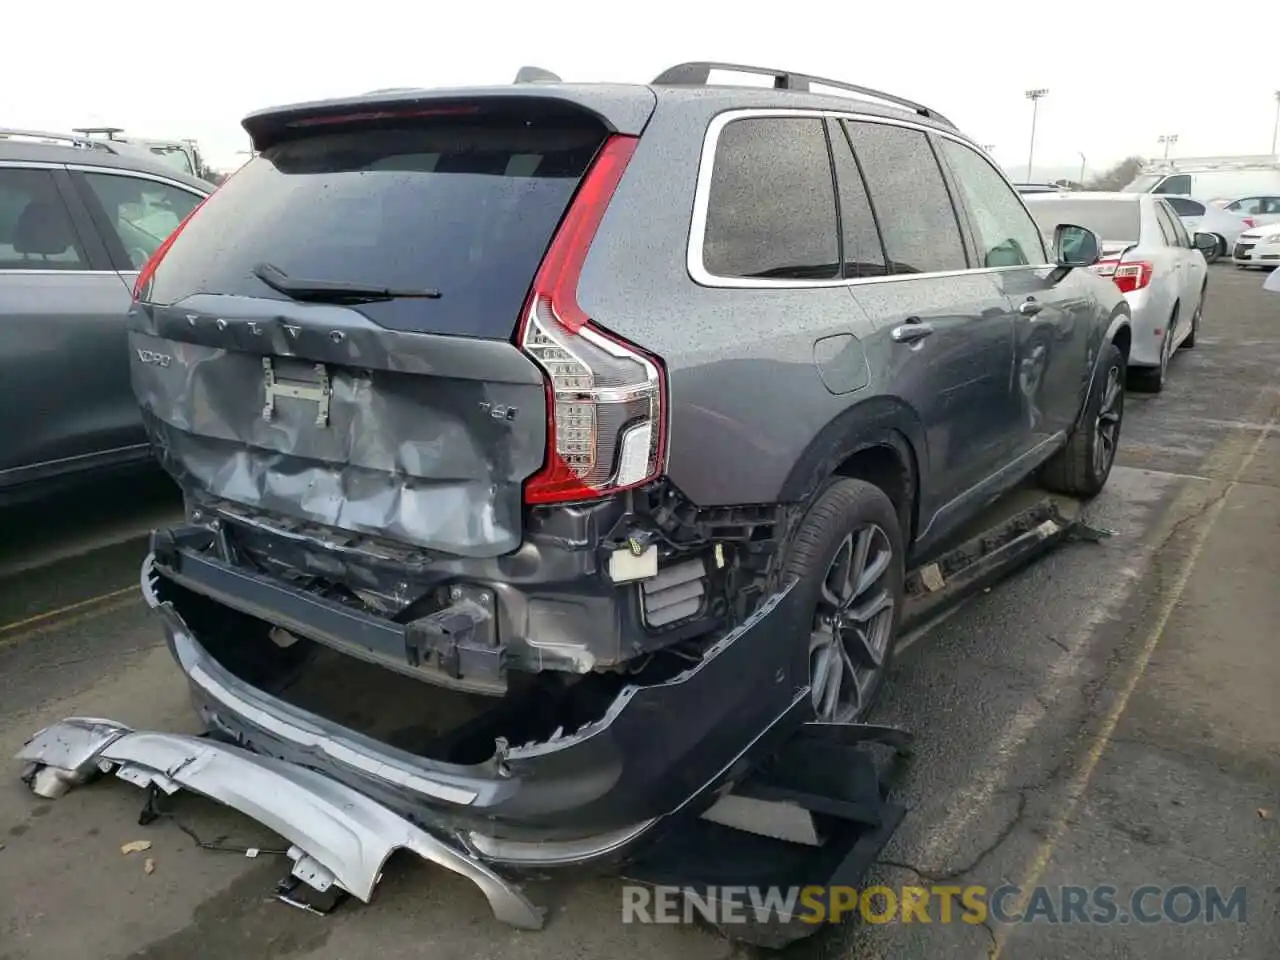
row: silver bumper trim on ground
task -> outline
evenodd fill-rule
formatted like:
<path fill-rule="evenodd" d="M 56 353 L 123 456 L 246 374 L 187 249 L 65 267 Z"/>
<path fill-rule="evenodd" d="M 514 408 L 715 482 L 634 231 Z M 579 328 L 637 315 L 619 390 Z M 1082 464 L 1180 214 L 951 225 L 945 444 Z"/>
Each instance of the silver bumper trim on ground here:
<path fill-rule="evenodd" d="M 135 731 L 115 721 L 72 717 L 39 731 L 22 748 L 17 758 L 29 764 L 27 778 L 36 794 L 54 798 L 98 772 L 114 772 L 121 778 L 142 788 L 154 785 L 168 794 L 184 788 L 230 806 L 284 837 L 302 853 L 295 857 L 293 874 L 322 892 L 334 884 L 366 903 L 370 901 L 386 860 L 396 849 L 404 849 L 470 879 L 482 890 L 498 920 L 526 929 L 541 929 L 544 915 L 517 888 L 482 863 L 429 834 L 364 795 L 318 772 L 207 739 L 175 734 Z"/>

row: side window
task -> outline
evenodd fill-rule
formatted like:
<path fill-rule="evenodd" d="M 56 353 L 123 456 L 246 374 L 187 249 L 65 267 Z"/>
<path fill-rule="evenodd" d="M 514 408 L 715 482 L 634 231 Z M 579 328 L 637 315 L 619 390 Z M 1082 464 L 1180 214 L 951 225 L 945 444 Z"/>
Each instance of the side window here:
<path fill-rule="evenodd" d="M 839 197 L 844 266 L 844 277 L 849 278 L 884 276 L 887 272 L 883 248 L 875 217 L 858 164 L 838 123 L 833 122 L 829 128 Z"/>
<path fill-rule="evenodd" d="M 1164 246 L 1177 246 L 1176 236 L 1168 217 L 1164 215 L 1158 203 L 1155 208 L 1156 214 L 1155 220 Z"/>
<path fill-rule="evenodd" d="M 955 211 L 940 168 L 926 135 L 918 130 L 871 122 L 843 122 L 851 145 L 863 172 L 880 228 L 891 273 L 900 274 L 965 270 L 968 265 Z"/>
<path fill-rule="evenodd" d="M 1187 246 L 1190 244 L 1185 241 L 1186 235 L 1178 218 L 1165 203 L 1157 203 L 1157 215 L 1161 218 L 1171 246 Z"/>
<path fill-rule="evenodd" d="M 710 186 L 703 251 L 704 268 L 713 275 L 724 277 L 786 279 L 836 279 L 840 273 L 835 191 L 823 122 L 820 118 L 764 117 L 730 121 L 722 130 L 717 143 Z"/>
<path fill-rule="evenodd" d="M 986 267 L 997 267 L 1044 264 L 1047 259 L 1040 231 L 1014 192 L 988 161 L 973 149 L 949 139 L 940 138 L 941 152 L 950 166 L 963 196 L 965 206 L 973 219 L 978 242 L 980 263 Z"/>
<path fill-rule="evenodd" d="M 1259 214 L 1265 212 L 1264 207 L 1265 199 L 1258 197 L 1252 197 L 1235 201 L 1226 207 L 1227 210 L 1248 215 L 1251 214 Z"/>
<path fill-rule="evenodd" d="M 58 192 L 51 171 L 43 169 L 0 168 L 0 269 L 13 270 L 89 269 L 88 261 L 63 200 Z"/>
<path fill-rule="evenodd" d="M 84 173 L 84 180 L 105 214 L 108 225 L 116 236 L 133 269 L 140 269 L 146 261 L 202 199 L 198 194 L 173 186 L 144 178 L 112 173 Z"/>
<path fill-rule="evenodd" d="M 1273 215 L 1280 214 L 1280 197 L 1268 196 L 1261 199 L 1260 209 L 1254 212 L 1266 215 Z"/>
<path fill-rule="evenodd" d="M 1186 248 L 1192 248 L 1193 244 L 1190 235 L 1181 220 L 1174 216 L 1172 219 L 1179 246 Z"/>
<path fill-rule="evenodd" d="M 1191 193 L 1191 175 L 1174 175 L 1165 178 L 1152 192 L 1159 194 L 1169 194 L 1179 195 Z"/>

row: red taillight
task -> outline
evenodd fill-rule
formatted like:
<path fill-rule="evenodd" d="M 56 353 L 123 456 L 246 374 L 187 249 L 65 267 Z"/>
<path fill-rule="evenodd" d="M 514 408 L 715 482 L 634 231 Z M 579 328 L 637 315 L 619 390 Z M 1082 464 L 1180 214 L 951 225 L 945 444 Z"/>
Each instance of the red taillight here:
<path fill-rule="evenodd" d="M 1242 220 L 1243 224 L 1246 229 L 1252 228 L 1256 226 L 1255 220 L 1251 217 L 1243 217 Z"/>
<path fill-rule="evenodd" d="M 208 199 L 208 195 L 199 202 L 155 251 L 143 265 L 140 270 L 133 289 L 133 300 L 140 300 L 160 263 L 179 235 Z"/>
<path fill-rule="evenodd" d="M 665 441 L 665 385 L 659 360 L 592 324 L 575 297 L 587 251 L 638 142 L 635 137 L 615 136 L 608 138 L 583 180 L 542 261 L 524 307 L 518 337 L 519 347 L 543 369 L 547 384 L 547 449 L 543 467 L 525 482 L 524 501 L 537 504 L 596 498 L 651 481 L 661 472 Z"/>
<path fill-rule="evenodd" d="M 1127 293 L 1145 288 L 1150 282 L 1153 270 L 1153 264 L 1146 261 L 1138 261 L 1130 262 L 1126 261 L 1115 264 L 1114 271 L 1110 275 L 1113 281 L 1122 293 Z"/>

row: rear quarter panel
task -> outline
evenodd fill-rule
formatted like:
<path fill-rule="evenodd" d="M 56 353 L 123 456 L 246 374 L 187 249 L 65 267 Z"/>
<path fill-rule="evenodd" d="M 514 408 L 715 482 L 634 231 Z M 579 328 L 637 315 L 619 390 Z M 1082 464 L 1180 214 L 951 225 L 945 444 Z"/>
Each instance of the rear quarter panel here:
<path fill-rule="evenodd" d="M 595 322 L 662 358 L 667 372 L 670 401 L 668 477 L 698 505 L 766 503 L 793 497 L 798 467 L 828 423 L 875 393 L 875 371 L 869 368 L 865 386 L 835 394 L 824 383 L 815 366 L 815 341 L 829 335 L 852 335 L 842 362 L 851 370 L 866 364 L 864 349 L 875 331 L 846 286 L 750 290 L 701 287 L 688 274 L 686 258 L 701 148 L 710 112 L 665 107 L 660 102 L 604 217 L 583 269 L 578 292 L 580 304 Z"/>

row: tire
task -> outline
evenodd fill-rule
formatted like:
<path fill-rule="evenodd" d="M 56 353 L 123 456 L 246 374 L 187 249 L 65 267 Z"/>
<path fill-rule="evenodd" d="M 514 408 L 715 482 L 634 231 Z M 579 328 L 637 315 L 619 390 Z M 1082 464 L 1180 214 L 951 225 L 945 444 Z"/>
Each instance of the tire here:
<path fill-rule="evenodd" d="M 1179 316 L 1179 307 L 1175 305 L 1174 312 L 1170 318 L 1161 346 L 1161 357 L 1159 365 L 1154 368 L 1139 368 L 1129 371 L 1129 379 L 1132 387 L 1145 393 L 1158 394 L 1162 392 L 1167 380 L 1168 366 L 1171 359 L 1173 335 Z"/>
<path fill-rule="evenodd" d="M 1202 317 L 1205 299 L 1207 292 L 1207 284 L 1202 289 L 1199 304 L 1195 313 L 1192 318 L 1190 331 L 1180 346 L 1180 349 L 1191 349 L 1195 347 L 1199 324 Z"/>
<path fill-rule="evenodd" d="M 1054 454 L 1041 468 L 1038 479 L 1041 486 L 1049 491 L 1085 499 L 1095 497 L 1104 488 L 1113 466 L 1123 423 L 1125 370 L 1124 355 L 1116 344 L 1108 344 L 1092 386 L 1080 420 L 1065 446 Z M 1102 442 L 1103 415 L 1110 417 L 1105 422 L 1112 428 L 1105 431 L 1110 438 L 1109 448 Z"/>
<path fill-rule="evenodd" d="M 835 683 L 835 693 L 859 690 L 857 704 L 830 705 L 824 701 L 833 688 L 814 685 L 815 713 L 828 720 L 861 720 L 876 702 L 892 660 L 903 605 L 905 576 L 903 539 L 896 509 L 884 492 L 866 481 L 833 477 L 819 490 L 789 544 L 784 573 L 799 580 L 801 610 L 813 611 L 814 623 L 810 638 L 811 684 L 820 679 L 814 675 L 822 658 L 820 633 L 829 642 L 851 652 L 840 666 L 842 679 Z M 831 606 L 824 598 L 824 585 L 841 580 L 835 563 L 848 552 L 852 567 L 865 537 L 867 575 L 883 561 L 884 569 L 861 591 L 853 590 L 840 628 L 827 637 L 820 622 Z M 861 621 L 858 616 L 875 607 L 877 612 Z M 827 705 L 833 707 L 831 714 L 822 713 Z"/>

